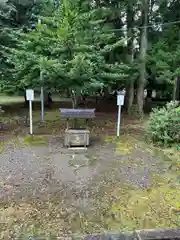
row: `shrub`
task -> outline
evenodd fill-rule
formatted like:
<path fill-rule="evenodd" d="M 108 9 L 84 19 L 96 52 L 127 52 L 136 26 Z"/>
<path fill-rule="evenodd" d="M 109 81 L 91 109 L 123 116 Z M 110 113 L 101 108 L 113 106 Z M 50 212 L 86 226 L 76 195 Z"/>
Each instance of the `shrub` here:
<path fill-rule="evenodd" d="M 180 107 L 178 107 L 179 104 L 176 100 L 175 102 L 171 102 L 166 105 L 166 106 L 159 109 L 153 109 L 152 114 L 151 112 L 146 131 L 148 139 L 149 139 L 155 143 L 160 143 L 164 145 L 169 145 L 175 143 L 179 143 L 180 141 Z"/>

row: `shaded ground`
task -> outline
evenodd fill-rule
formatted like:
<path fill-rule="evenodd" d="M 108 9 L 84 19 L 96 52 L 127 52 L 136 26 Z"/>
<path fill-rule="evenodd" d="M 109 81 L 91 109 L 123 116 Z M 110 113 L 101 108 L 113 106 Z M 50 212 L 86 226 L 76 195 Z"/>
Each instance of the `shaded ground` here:
<path fill-rule="evenodd" d="M 43 236 L 52 234 L 60 236 L 64 236 L 73 234 L 78 235 L 94 232 L 100 232 L 104 230 L 131 230 L 134 228 L 163 227 L 178 227 L 179 191 L 176 169 L 169 171 L 169 176 L 166 175 L 169 168 L 169 162 L 164 163 L 162 157 L 156 157 L 135 140 L 125 135 L 120 141 L 116 141 L 114 137 L 107 137 L 103 139 L 94 139 L 96 144 L 90 147 L 87 152 L 76 152 L 62 148 L 62 137 L 45 137 L 42 146 L 36 146 L 28 145 L 23 138 L 19 138 L 11 139 L 0 154 L 1 200 L 1 239 L 14 239 L 15 237 L 21 239 L 27 239 L 26 237 L 34 235 Z M 161 211 L 164 217 L 157 215 L 155 221 L 152 219 L 153 215 L 152 208 L 156 206 L 154 204 L 158 205 L 158 209 L 155 208 L 153 211 Z M 158 195 L 160 191 L 159 186 L 164 194 L 171 193 L 168 199 Z M 151 205 L 144 205 L 144 201 Z M 157 222 L 160 226 L 155 226 Z M 148 191 L 152 193 L 151 197 Z"/>
<path fill-rule="evenodd" d="M 173 149 L 160 151 L 153 147 L 143 143 L 143 129 L 142 122 L 123 116 L 122 121 L 121 137 L 118 141 L 114 136 L 116 131 L 116 114 L 107 114 L 97 113 L 97 118 L 89 123 L 92 139 L 92 143 L 87 152 L 67 150 L 63 146 L 63 135 L 65 124 L 59 118 L 59 110 L 46 110 L 45 123 L 40 121 L 40 111 L 33 111 L 34 131 L 41 138 L 41 142 L 36 141 L 32 144 L 26 137 L 29 129 L 24 123 L 24 113 L 21 109 L 21 114 L 17 114 L 16 111 L 8 111 L 3 117 L 3 122 L 7 123 L 8 129 L 1 130 L 0 141 L 0 197 L 1 201 L 0 208 L 0 239 L 26 239 L 30 236 L 46 236 L 46 239 L 53 239 L 52 236 L 59 236 L 63 238 L 73 235 L 76 239 L 80 239 L 83 234 L 101 232 L 105 230 L 112 231 L 129 230 L 146 228 L 169 227 L 180 227 L 180 204 L 179 173 L 180 165 L 179 161 L 180 157 L 179 151 Z"/>
<path fill-rule="evenodd" d="M 93 180 L 96 177 L 105 173 L 110 174 L 109 169 L 115 168 L 116 179 L 136 187 L 143 188 L 147 188 L 150 183 L 150 179 L 149 179 L 151 172 L 163 173 L 163 170 L 160 164 L 160 160 L 139 148 L 138 146 L 126 146 L 126 142 L 118 142 L 118 144 L 113 143 L 108 140 L 104 142 L 100 142 L 96 140 L 96 145 L 89 148 L 88 151 L 80 150 L 75 151 L 66 149 L 63 146 L 63 139 L 60 137 L 43 137 L 48 143 L 43 146 L 29 146 L 20 138 L 13 139 L 5 146 L 4 150 L 1 154 L 0 170 L 1 182 L 5 182 L 9 186 L 16 187 L 14 192 L 27 198 L 27 194 L 30 195 L 43 192 L 55 192 L 56 188 L 68 186 L 67 187 L 79 192 L 84 191 Z M 112 176 L 109 174 L 109 182 Z M 124 136 L 124 141 L 127 141 Z"/>

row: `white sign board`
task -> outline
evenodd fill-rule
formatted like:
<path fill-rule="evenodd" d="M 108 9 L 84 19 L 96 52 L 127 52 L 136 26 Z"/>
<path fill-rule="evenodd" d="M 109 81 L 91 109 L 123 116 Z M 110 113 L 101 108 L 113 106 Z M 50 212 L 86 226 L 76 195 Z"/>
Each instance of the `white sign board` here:
<path fill-rule="evenodd" d="M 117 97 L 117 105 L 120 106 L 124 105 L 124 99 L 125 95 L 123 94 L 118 94 Z"/>
<path fill-rule="evenodd" d="M 27 89 L 26 92 L 26 97 L 27 101 L 33 101 L 34 99 L 34 90 L 32 89 Z"/>

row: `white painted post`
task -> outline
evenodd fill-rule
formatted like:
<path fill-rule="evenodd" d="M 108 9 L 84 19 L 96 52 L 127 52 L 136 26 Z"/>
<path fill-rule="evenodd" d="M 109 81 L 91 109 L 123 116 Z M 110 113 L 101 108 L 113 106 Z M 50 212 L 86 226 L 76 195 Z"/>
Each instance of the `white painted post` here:
<path fill-rule="evenodd" d="M 124 105 L 124 95 L 126 95 L 122 92 L 120 93 L 118 93 L 117 98 L 118 111 L 118 115 L 117 128 L 117 137 L 121 136 L 120 135 L 120 129 L 121 115 L 121 106 Z"/>
<path fill-rule="evenodd" d="M 32 112 L 32 102 L 34 99 L 34 90 L 30 89 L 27 89 L 26 92 L 26 98 L 29 102 L 29 111 L 30 125 L 30 134 L 33 135 L 33 127 Z"/>
<path fill-rule="evenodd" d="M 30 99 L 29 104 L 29 110 L 30 124 L 30 134 L 33 135 L 33 127 L 32 114 L 32 102 Z"/>
<path fill-rule="evenodd" d="M 44 94 L 43 87 L 41 87 L 41 120 L 44 121 Z"/>
<path fill-rule="evenodd" d="M 120 128 L 121 114 L 121 105 L 118 105 L 118 116 L 117 129 L 117 137 L 121 136 L 120 135 Z"/>
<path fill-rule="evenodd" d="M 44 93 L 43 86 L 41 88 L 41 97 L 40 95 L 41 101 L 41 120 L 44 121 Z M 40 82 L 43 84 L 43 73 L 41 69 L 40 72 Z"/>

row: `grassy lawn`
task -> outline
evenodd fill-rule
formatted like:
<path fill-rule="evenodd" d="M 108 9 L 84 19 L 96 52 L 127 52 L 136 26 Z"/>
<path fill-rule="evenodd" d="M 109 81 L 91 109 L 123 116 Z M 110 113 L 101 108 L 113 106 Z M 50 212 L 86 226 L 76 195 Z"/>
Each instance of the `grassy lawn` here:
<path fill-rule="evenodd" d="M 1 104 L 3 105 L 16 104 L 20 103 L 24 103 L 24 97 L 22 96 L 12 96 L 0 95 L 0 106 Z M 56 102 L 70 102 L 71 100 L 72 99 L 64 98 L 63 98 L 59 96 L 53 96 L 53 101 Z M 34 101 L 36 102 L 40 102 L 40 97 L 35 97 Z"/>
<path fill-rule="evenodd" d="M 0 105 L 3 104 L 1 105 L 6 105 L 18 103 L 23 103 L 24 101 L 23 95 L 22 97 L 20 96 L 1 96 L 0 94 Z"/>

